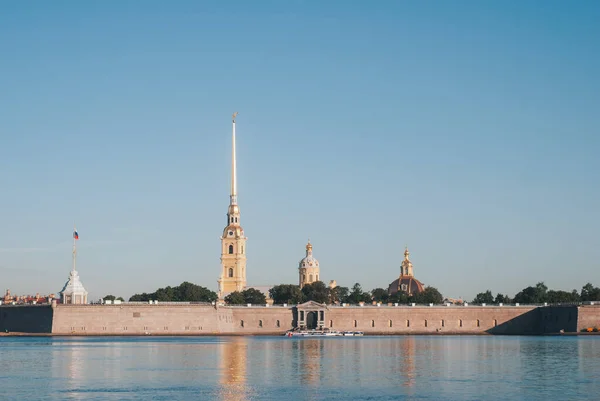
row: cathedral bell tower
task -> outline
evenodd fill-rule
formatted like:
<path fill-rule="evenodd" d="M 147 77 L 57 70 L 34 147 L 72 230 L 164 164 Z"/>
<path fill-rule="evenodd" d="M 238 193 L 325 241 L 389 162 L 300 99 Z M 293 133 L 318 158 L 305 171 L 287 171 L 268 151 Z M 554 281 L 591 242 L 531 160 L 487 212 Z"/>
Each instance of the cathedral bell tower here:
<path fill-rule="evenodd" d="M 245 248 L 246 238 L 243 230 L 240 224 L 240 211 L 237 202 L 236 148 L 236 120 L 237 112 L 232 115 L 232 169 L 230 199 L 227 215 L 227 224 L 223 232 L 221 239 L 221 274 L 218 281 L 219 289 L 218 293 L 219 299 L 223 299 L 228 294 L 235 291 L 242 291 L 246 286 L 246 257 Z"/>

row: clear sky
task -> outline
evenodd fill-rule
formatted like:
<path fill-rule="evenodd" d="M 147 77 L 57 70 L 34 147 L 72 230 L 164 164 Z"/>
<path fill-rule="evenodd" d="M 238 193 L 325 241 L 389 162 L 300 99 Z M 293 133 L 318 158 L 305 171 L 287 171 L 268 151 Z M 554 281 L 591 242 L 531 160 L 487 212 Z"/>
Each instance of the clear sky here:
<path fill-rule="evenodd" d="M 579 289 L 588 281 L 600 286 L 600 75 L 600 3 L 595 1 L 230 1 L 118 1 L 99 2 L 68 1 L 0 1 L 0 287 L 17 293 L 58 292 L 67 279 L 71 263 L 71 232 L 75 221 L 80 235 L 78 269 L 92 300 L 109 293 L 122 297 L 187 280 L 216 290 L 219 273 L 220 240 L 229 198 L 231 113 L 238 110 L 238 187 L 243 226 L 248 237 L 248 281 L 251 286 L 297 282 L 297 263 L 310 236 L 324 281 L 349 286 L 358 281 L 367 289 L 386 286 L 398 276 L 404 246 L 408 244 L 417 278 L 448 296 L 469 298 L 486 289 L 511 295 L 542 280 L 552 289 Z"/>

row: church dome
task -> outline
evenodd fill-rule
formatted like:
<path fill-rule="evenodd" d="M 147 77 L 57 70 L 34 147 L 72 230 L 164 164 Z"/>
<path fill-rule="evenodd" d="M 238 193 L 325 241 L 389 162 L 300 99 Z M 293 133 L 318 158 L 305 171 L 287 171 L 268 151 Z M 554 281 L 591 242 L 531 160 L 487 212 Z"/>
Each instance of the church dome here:
<path fill-rule="evenodd" d="M 388 294 L 392 295 L 399 292 L 404 292 L 409 295 L 413 295 L 424 291 L 424 285 L 418 280 L 413 277 L 402 276 L 395 280 L 389 285 L 388 290 Z"/>
<path fill-rule="evenodd" d="M 317 259 L 312 255 L 312 245 L 309 240 L 309 242 L 306 246 L 306 256 L 302 259 L 300 260 L 299 264 L 299 268 L 304 268 L 319 267 L 319 263 Z"/>

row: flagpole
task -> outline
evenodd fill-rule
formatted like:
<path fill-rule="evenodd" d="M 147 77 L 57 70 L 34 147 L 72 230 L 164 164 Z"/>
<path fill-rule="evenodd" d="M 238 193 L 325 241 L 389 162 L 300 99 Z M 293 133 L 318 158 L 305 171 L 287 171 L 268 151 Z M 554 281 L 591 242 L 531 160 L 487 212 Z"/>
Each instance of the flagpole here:
<path fill-rule="evenodd" d="M 74 224 L 73 239 L 73 254 L 72 267 L 72 271 L 75 271 L 76 269 L 76 253 L 77 255 L 76 246 L 76 237 L 75 239 L 76 228 Z"/>

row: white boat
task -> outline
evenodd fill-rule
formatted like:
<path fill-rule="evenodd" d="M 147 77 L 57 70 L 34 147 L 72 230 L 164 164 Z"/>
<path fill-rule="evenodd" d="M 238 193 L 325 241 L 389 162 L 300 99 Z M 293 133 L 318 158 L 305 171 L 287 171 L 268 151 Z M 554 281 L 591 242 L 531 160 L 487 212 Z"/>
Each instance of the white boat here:
<path fill-rule="evenodd" d="M 336 331 L 327 329 L 318 330 L 312 329 L 314 330 L 292 330 L 285 333 L 285 336 L 290 337 L 323 337 L 340 336 L 344 335 L 340 332 Z"/>
<path fill-rule="evenodd" d="M 364 332 L 360 331 L 346 331 L 341 334 L 344 336 L 364 336 Z"/>

